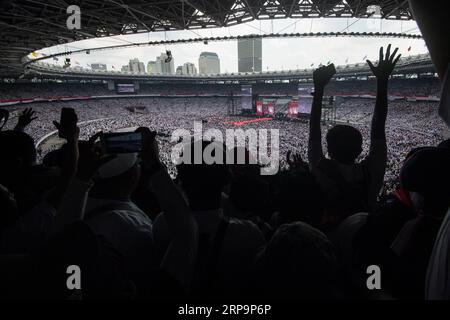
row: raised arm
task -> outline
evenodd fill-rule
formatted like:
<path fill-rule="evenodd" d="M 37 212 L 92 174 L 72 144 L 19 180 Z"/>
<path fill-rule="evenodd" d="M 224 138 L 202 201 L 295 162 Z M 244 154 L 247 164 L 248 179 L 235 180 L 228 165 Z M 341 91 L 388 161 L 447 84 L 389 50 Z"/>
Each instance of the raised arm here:
<path fill-rule="evenodd" d="M 191 280 L 197 248 L 197 226 L 181 193 L 175 185 L 169 175 L 165 167 L 161 162 L 159 156 L 159 151 L 154 131 L 153 133 L 147 128 L 140 128 L 137 130 L 143 134 L 144 144 L 142 154 L 142 163 L 143 175 L 147 175 L 149 186 L 156 196 L 160 206 L 164 213 L 165 220 L 167 224 L 170 238 L 170 243 L 168 247 L 161 263 L 161 269 L 168 273 L 182 285 L 187 292 L 190 287 Z"/>
<path fill-rule="evenodd" d="M 32 108 L 27 108 L 20 114 L 18 122 L 14 129 L 16 131 L 24 132 L 26 127 L 33 121 L 38 118 L 33 116 L 35 113 Z"/>
<path fill-rule="evenodd" d="M 85 209 L 89 191 L 93 185 L 92 178 L 99 167 L 115 158 L 115 155 L 110 155 L 99 157 L 95 152 L 93 148 L 93 142 L 89 141 L 82 141 L 69 147 L 75 149 L 74 153 L 70 150 L 66 156 L 66 162 L 70 163 L 75 162 L 76 175 L 71 178 L 59 204 L 56 218 L 55 219 L 55 231 L 59 231 L 77 221 L 83 220 L 85 215 Z"/>
<path fill-rule="evenodd" d="M 335 73 L 334 65 L 323 67 L 321 67 L 313 73 L 314 85 L 314 93 L 313 102 L 310 120 L 310 127 L 308 147 L 308 160 L 310 168 L 315 168 L 324 156 L 322 148 L 321 129 L 321 125 L 322 105 L 325 86 L 327 85 Z"/>
<path fill-rule="evenodd" d="M 79 152 L 78 146 L 79 132 L 77 125 L 78 120 L 74 111 L 66 123 L 62 124 L 56 121 L 52 122 L 59 131 L 59 136 L 67 141 L 65 148 L 66 148 L 65 157 L 61 170 L 59 178 L 55 187 L 47 197 L 47 202 L 51 204 L 54 208 L 58 208 L 62 197 L 71 181 L 75 177 L 78 162 Z"/>
<path fill-rule="evenodd" d="M 369 204 L 371 207 L 375 206 L 377 197 L 382 187 L 387 163 L 387 147 L 385 131 L 385 127 L 388 109 L 388 81 L 401 55 L 396 56 L 398 48 L 391 54 L 391 45 L 388 45 L 386 55 L 384 55 L 384 50 L 380 47 L 380 56 L 378 65 L 375 67 L 371 61 L 367 61 L 373 73 L 377 79 L 377 96 L 375 108 L 372 121 L 370 150 L 366 160 L 370 177 L 369 191 Z"/>

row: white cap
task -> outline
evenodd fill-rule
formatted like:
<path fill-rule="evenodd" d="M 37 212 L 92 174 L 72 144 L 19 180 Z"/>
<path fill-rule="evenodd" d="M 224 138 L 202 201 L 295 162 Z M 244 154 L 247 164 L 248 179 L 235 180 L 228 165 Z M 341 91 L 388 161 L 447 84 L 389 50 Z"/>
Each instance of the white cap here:
<path fill-rule="evenodd" d="M 124 154 L 117 154 L 116 157 L 99 167 L 96 174 L 96 177 L 101 178 L 109 178 L 121 175 L 132 168 L 136 164 L 138 157 L 138 153 L 126 153 Z"/>

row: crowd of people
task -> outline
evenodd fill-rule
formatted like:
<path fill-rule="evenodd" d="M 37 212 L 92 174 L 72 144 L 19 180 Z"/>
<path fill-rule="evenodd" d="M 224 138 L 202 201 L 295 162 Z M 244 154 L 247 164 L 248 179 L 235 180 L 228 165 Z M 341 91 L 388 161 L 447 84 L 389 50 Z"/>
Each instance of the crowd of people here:
<path fill-rule="evenodd" d="M 73 299 L 123 298 L 232 297 L 311 299 L 424 299 L 437 287 L 427 275 L 440 266 L 433 247 L 450 204 L 450 144 L 445 135 L 446 128 L 437 115 L 437 104 L 426 102 L 388 101 L 388 81 L 399 57 L 389 46 L 385 52 L 381 48 L 378 66 L 368 62 L 377 80 L 375 85 L 376 100 L 343 99 L 337 107 L 337 125 L 321 123 L 323 99 L 334 73 L 330 65 L 314 71 L 314 96 L 309 124 L 296 121 L 251 122 L 237 127 L 244 129 L 278 129 L 280 133 L 280 170 L 276 175 L 261 176 L 261 164 L 251 162 L 251 152 L 244 147 L 244 164 L 210 163 L 205 160 L 194 161 L 195 150 L 226 156 L 232 151 L 217 141 L 188 139 L 181 152 L 189 161 L 173 163 L 171 134 L 177 129 L 193 130 L 194 121 L 200 121 L 205 129 L 228 130 L 247 118 L 228 115 L 230 98 L 122 98 L 33 104 L 32 108 L 12 107 L 7 122 L 0 133 L 0 147 L 3 151 L 0 163 L 0 271 L 5 277 L 0 294 L 10 297 L 31 297 Z M 142 136 L 142 149 L 136 153 L 108 153 L 98 144 L 102 134 L 119 130 L 135 131 Z M 382 270 L 383 288 L 373 291 L 367 287 L 368 267 L 376 265 Z M 67 286 L 67 266 L 77 265 L 83 272 L 81 289 L 73 290 Z M 36 141 L 55 146 L 44 149 L 35 145 Z M 129 110 L 146 109 L 143 113 Z"/>
<path fill-rule="evenodd" d="M 170 171 L 172 177 L 176 177 L 176 169 L 170 158 L 171 150 L 170 136 L 178 127 L 193 131 L 194 121 L 203 121 L 203 129 L 218 129 L 224 133 L 228 129 L 239 128 L 246 129 L 278 129 L 280 133 L 280 168 L 287 168 L 286 156 L 289 151 L 299 153 L 305 160 L 307 156 L 308 125 L 301 122 L 281 122 L 276 120 L 260 123 L 250 123 L 243 127 L 236 127 L 233 123 L 247 119 L 237 116 L 231 116 L 226 113 L 230 107 L 230 100 L 226 98 L 123 98 L 119 99 L 88 100 L 81 102 L 46 102 L 32 104 L 38 118 L 27 127 L 27 131 L 36 142 L 42 142 L 38 147 L 38 159 L 42 160 L 48 152 L 60 147 L 60 143 L 55 143 L 56 130 L 51 122 L 58 119 L 61 107 L 75 108 L 80 122 L 81 138 L 85 139 L 100 131 L 106 132 L 143 126 L 147 126 L 162 134 L 158 138 L 161 144 L 163 158 Z M 416 102 L 396 101 L 391 103 L 387 125 L 387 138 L 389 142 L 388 155 L 388 163 L 383 191 L 388 192 L 393 191 L 398 184 L 398 177 L 404 157 L 410 150 L 419 146 L 434 146 L 446 137 L 448 131 L 436 112 L 439 103 L 429 102 Z M 336 104 L 336 120 L 340 123 L 349 123 L 361 130 L 363 137 L 363 155 L 367 154 L 369 147 L 369 127 L 373 110 L 374 100 L 347 98 Z M 25 106 L 11 108 L 11 120 L 18 117 Z M 128 110 L 137 107 L 145 107 L 144 113 L 133 113 Z M 10 121 L 4 128 L 13 129 L 14 121 Z M 239 98 L 235 98 L 234 105 L 239 106 L 241 102 Z M 51 131 L 55 134 L 42 141 Z M 329 128 L 325 123 L 322 128 L 324 132 Z"/>
<path fill-rule="evenodd" d="M 97 96 L 113 95 L 117 94 L 115 89 L 109 90 L 107 83 L 102 81 L 84 82 L 30 82 L 25 81 L 16 83 L 0 83 L 0 97 L 5 100 L 15 99 L 38 98 L 64 97 Z M 162 95 L 223 95 L 228 96 L 231 92 L 235 95 L 241 95 L 241 85 L 237 84 L 226 84 L 228 85 L 205 83 L 201 85 L 177 83 L 141 83 L 137 90 L 137 94 Z M 440 89 L 439 80 L 433 76 L 414 79 L 392 79 L 390 95 L 405 97 L 420 96 L 438 96 Z M 332 81 L 327 89 L 327 95 L 351 95 L 356 93 L 362 95 L 375 93 L 374 89 L 376 83 L 374 79 L 368 80 L 358 80 Z M 257 83 L 253 85 L 253 94 L 262 95 L 281 95 L 296 96 L 299 92 L 299 87 L 305 89 L 304 94 L 308 94 L 312 87 L 311 83 L 293 83 Z"/>

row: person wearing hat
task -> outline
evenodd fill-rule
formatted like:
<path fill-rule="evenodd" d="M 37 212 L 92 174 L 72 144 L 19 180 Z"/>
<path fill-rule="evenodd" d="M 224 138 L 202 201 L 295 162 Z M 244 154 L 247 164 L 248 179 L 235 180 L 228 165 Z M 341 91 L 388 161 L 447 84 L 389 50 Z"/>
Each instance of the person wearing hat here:
<path fill-rule="evenodd" d="M 72 150 L 66 158 L 65 165 L 72 174 L 66 173 L 70 178 L 62 196 L 54 224 L 56 230 L 61 230 L 80 220 L 84 220 L 96 236 L 109 243 L 120 258 L 123 264 L 121 268 L 125 276 L 133 281 L 139 293 L 155 286 L 163 287 L 169 284 L 182 292 L 190 286 L 191 271 L 197 248 L 195 223 L 190 216 L 184 199 L 172 181 L 165 166 L 161 163 L 155 133 L 146 128 L 139 128 L 136 132 L 141 132 L 143 140 L 141 153 L 103 154 L 96 153 L 94 143 L 100 134 L 95 135 L 89 140 L 70 144 Z M 166 216 L 170 231 L 171 244 L 162 257 L 156 255 L 153 244 L 153 225 L 150 218 L 129 199 L 141 178 L 148 183 L 148 189 L 153 192 Z"/>

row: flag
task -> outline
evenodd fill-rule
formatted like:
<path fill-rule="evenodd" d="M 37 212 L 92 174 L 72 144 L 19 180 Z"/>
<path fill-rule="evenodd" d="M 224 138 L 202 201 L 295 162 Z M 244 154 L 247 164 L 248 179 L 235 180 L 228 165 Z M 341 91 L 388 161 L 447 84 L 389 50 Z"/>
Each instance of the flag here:
<path fill-rule="evenodd" d="M 309 66 L 313 67 L 314 65 L 314 63 L 313 63 Z"/>
<path fill-rule="evenodd" d="M 408 52 L 410 52 L 412 48 L 411 45 L 408 49 Z"/>

